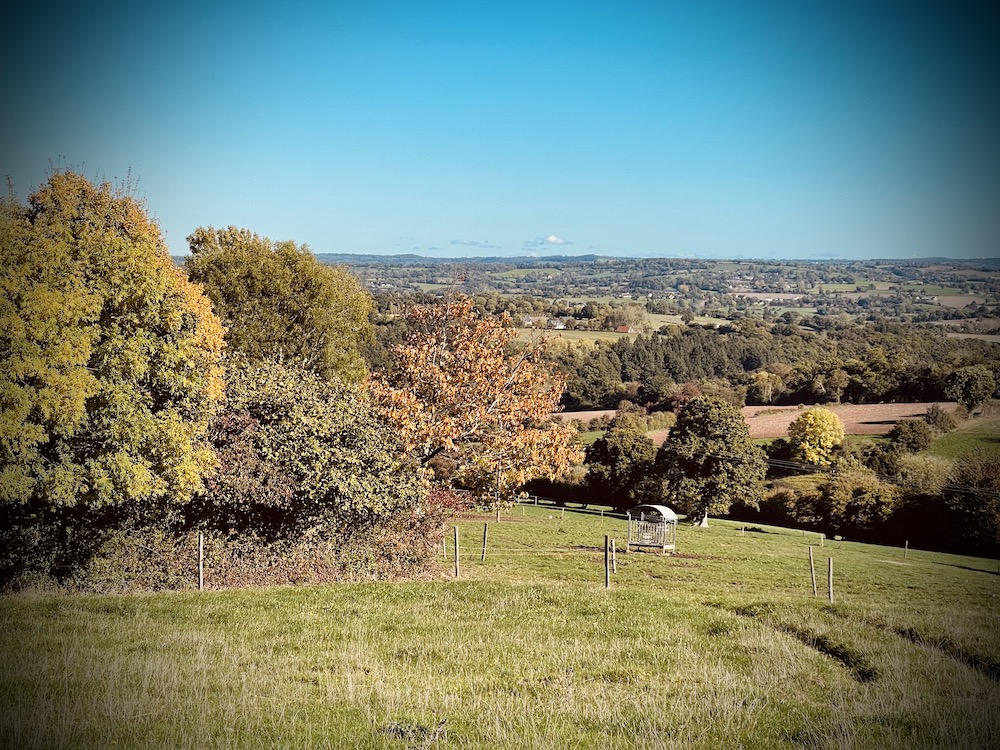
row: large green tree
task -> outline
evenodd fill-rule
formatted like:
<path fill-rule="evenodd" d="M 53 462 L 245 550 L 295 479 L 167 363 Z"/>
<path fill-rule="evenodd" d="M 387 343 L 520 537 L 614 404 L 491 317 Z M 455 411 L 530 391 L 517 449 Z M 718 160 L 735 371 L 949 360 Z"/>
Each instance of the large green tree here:
<path fill-rule="evenodd" d="M 964 552 L 979 552 L 994 555 L 1000 550 L 1000 456 L 990 450 L 979 448 L 965 454 L 956 463 L 953 476 L 953 483 L 942 488 L 942 495 L 951 517 L 946 519 L 946 524 L 953 529 L 953 538 L 956 548 Z"/>
<path fill-rule="evenodd" d="M 985 365 L 975 365 L 960 368 L 950 375 L 946 382 L 945 395 L 966 407 L 971 413 L 988 399 L 992 397 L 997 388 L 997 382 L 992 370 Z"/>
<path fill-rule="evenodd" d="M 593 496 L 609 502 L 617 509 L 627 509 L 643 503 L 654 503 L 662 500 L 662 483 L 656 476 L 654 470 L 657 447 L 635 423 L 627 419 L 620 419 L 600 438 L 588 447 L 585 454 L 585 463 L 587 468 L 586 485 Z"/>
<path fill-rule="evenodd" d="M 752 443 L 748 425 L 738 408 L 718 397 L 700 396 L 686 401 L 678 412 L 676 421 L 657 455 L 656 464 L 660 476 L 665 480 L 667 502 L 705 526 L 709 514 L 725 514 L 735 501 L 757 508 L 762 495 L 766 470 L 766 457 L 762 450 Z"/>
<path fill-rule="evenodd" d="M 822 486 L 817 506 L 823 520 L 832 531 L 856 537 L 872 530 L 882 524 L 893 514 L 900 493 L 896 486 L 881 481 L 877 475 L 869 469 L 848 466 L 833 476 Z"/>
<path fill-rule="evenodd" d="M 251 359 L 280 361 L 313 371 L 324 377 L 360 381 L 368 371 L 358 348 L 374 339 L 369 317 L 374 305 L 370 294 L 362 288 L 357 278 L 344 268 L 324 265 L 305 247 L 290 241 L 276 242 L 249 231 L 231 226 L 225 229 L 199 228 L 188 237 L 191 253 L 184 264 L 192 280 L 202 284 L 228 330 L 227 343 L 231 349 L 242 353 Z"/>

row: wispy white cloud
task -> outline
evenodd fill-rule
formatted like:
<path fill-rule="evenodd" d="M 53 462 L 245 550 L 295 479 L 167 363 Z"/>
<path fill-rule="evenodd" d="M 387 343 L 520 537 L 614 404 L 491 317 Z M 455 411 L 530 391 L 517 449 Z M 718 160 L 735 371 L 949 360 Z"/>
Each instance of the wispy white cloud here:
<path fill-rule="evenodd" d="M 451 245 L 458 245 L 471 247 L 475 247 L 483 249 L 502 249 L 502 246 L 491 244 L 487 241 L 483 241 L 464 239 L 457 239 L 449 241 Z"/>
<path fill-rule="evenodd" d="M 560 237 L 554 234 L 551 234 L 544 237 L 537 237 L 532 240 L 528 240 L 523 243 L 523 248 L 554 246 L 563 246 L 575 244 L 573 242 Z"/>

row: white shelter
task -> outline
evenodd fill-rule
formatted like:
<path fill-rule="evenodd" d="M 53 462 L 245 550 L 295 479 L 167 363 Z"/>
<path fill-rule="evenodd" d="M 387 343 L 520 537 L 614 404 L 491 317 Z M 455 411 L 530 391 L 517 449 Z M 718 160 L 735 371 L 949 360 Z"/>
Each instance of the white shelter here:
<path fill-rule="evenodd" d="M 648 547 L 657 548 L 663 553 L 674 552 L 676 547 L 676 537 L 678 518 L 675 512 L 665 505 L 642 504 L 627 511 L 628 523 L 628 535 L 626 547 L 626 552 L 631 551 L 631 547 Z"/>

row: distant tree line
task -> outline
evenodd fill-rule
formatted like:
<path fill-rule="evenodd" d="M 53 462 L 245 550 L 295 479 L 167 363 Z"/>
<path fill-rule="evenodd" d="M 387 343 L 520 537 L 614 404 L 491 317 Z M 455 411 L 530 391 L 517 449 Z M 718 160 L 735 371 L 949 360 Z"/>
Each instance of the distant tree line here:
<path fill-rule="evenodd" d="M 820 329 L 780 322 L 772 327 L 752 320 L 718 327 L 670 326 L 656 334 L 555 350 L 551 357 L 568 377 L 563 403 L 568 409 L 613 408 L 624 400 L 654 409 L 670 408 L 687 386 L 724 394 L 741 404 L 864 403 L 946 400 L 955 394 L 948 387 L 956 372 L 975 366 L 992 374 L 994 388 L 1000 374 L 1000 346 L 985 341 L 949 339 L 942 333 L 896 324 L 868 324 Z"/>

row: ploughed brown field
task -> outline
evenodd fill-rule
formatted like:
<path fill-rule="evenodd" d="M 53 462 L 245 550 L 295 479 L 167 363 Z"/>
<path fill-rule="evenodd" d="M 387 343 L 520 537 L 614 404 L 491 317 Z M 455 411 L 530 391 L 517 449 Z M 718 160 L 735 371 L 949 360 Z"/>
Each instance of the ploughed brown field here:
<path fill-rule="evenodd" d="M 841 419 L 846 435 L 882 435 L 888 433 L 898 421 L 905 419 L 920 419 L 934 402 L 920 403 L 857 404 L 828 404 L 823 406 L 838 414 Z M 789 406 L 780 407 L 768 406 L 752 406 L 742 408 L 742 413 L 749 423 L 752 437 L 758 438 L 787 436 L 788 426 L 807 407 Z M 940 402 L 941 407 L 953 412 L 957 405 L 952 402 Z"/>
<path fill-rule="evenodd" d="M 897 422 L 904 419 L 913 419 L 922 417 L 933 402 L 916 403 L 858 404 L 827 404 L 822 406 L 836 412 L 843 422 L 846 435 L 880 435 L 888 433 Z M 758 438 L 785 437 L 792 421 L 807 407 L 791 406 L 748 406 L 741 410 L 750 425 L 751 437 Z M 613 415 L 614 410 L 607 411 L 567 412 L 556 415 L 565 420 L 579 418 L 585 421 L 604 414 Z M 660 430 L 648 434 L 658 444 L 666 438 L 667 430 Z M 940 402 L 941 406 L 950 411 L 957 407 L 954 402 Z"/>

